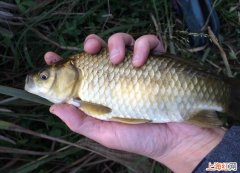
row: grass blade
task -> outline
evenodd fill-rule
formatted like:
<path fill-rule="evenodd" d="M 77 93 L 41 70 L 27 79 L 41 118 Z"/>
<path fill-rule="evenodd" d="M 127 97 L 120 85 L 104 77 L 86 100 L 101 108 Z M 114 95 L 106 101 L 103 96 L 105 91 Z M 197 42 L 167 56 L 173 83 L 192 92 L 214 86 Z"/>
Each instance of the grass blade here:
<path fill-rule="evenodd" d="M 45 152 L 33 151 L 21 149 L 9 147 L 0 147 L 0 153 L 9 153 L 14 154 L 12 153 L 17 154 L 32 155 L 47 155 L 55 153 L 53 152 Z"/>
<path fill-rule="evenodd" d="M 33 131 L 22 127 L 12 123 L 0 120 L 0 129 L 5 130 L 13 131 L 17 132 L 21 133 L 20 132 L 31 135 L 46 139 L 57 142 L 72 146 L 83 149 L 87 149 L 88 148 L 82 147 L 82 146 L 65 140 L 58 138 L 54 137 L 44 134 L 36 132 Z"/>
<path fill-rule="evenodd" d="M 10 171 L 10 173 L 27 173 L 32 172 L 44 164 L 49 162 L 55 159 L 61 159 L 70 155 L 79 151 L 79 149 L 75 148 L 64 148 L 68 150 L 62 151 L 60 153 L 60 149 L 58 153 L 51 155 L 46 155 L 39 158 L 17 168 L 17 169 Z"/>
<path fill-rule="evenodd" d="M 15 145 L 17 143 L 15 141 L 11 139 L 4 136 L 0 135 L 0 141 L 4 141 Z"/>
<path fill-rule="evenodd" d="M 25 100 L 41 104 L 45 105 L 50 106 L 52 103 L 38 96 L 27 92 L 28 91 L 23 90 L 10 87 L 0 85 L 0 94 L 2 94 L 15 97 Z"/>

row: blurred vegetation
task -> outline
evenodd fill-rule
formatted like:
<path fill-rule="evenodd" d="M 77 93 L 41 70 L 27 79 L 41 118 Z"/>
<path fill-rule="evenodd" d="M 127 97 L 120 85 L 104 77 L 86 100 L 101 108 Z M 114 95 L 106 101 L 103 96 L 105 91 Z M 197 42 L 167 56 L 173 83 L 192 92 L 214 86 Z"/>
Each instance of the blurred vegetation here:
<path fill-rule="evenodd" d="M 15 172 L 19 173 L 34 172 L 43 173 L 60 172 L 82 172 L 121 173 L 134 172 L 139 173 L 143 172 L 158 173 L 171 171 L 157 163 L 143 157 L 107 149 L 70 131 L 60 120 L 51 115 L 48 110 L 47 102 L 15 88 L 23 89 L 25 75 L 30 71 L 44 66 L 43 56 L 46 51 L 55 51 L 62 56 L 66 57 L 82 50 L 84 38 L 91 33 L 99 35 L 106 40 L 112 34 L 118 32 L 128 32 L 136 38 L 147 33 L 161 35 L 168 52 L 175 53 L 187 58 L 192 58 L 194 53 L 194 60 L 207 65 L 215 71 L 226 74 L 226 68 L 218 48 L 211 44 L 200 52 L 195 49 L 189 49 L 188 36 L 184 29 L 184 24 L 173 16 L 170 0 L 153 0 L 149 1 L 143 0 L 122 1 L 112 0 L 63 0 L 9 0 L 0 2 L 0 94 L 0 130 L 0 155 L 1 172 Z M 220 43 L 227 55 L 230 67 L 235 77 L 238 77 L 240 69 L 239 63 L 240 51 L 240 4 L 238 0 L 216 0 L 215 5 L 221 21 L 221 30 L 219 38 Z M 2 86 L 12 87 L 7 88 Z"/>

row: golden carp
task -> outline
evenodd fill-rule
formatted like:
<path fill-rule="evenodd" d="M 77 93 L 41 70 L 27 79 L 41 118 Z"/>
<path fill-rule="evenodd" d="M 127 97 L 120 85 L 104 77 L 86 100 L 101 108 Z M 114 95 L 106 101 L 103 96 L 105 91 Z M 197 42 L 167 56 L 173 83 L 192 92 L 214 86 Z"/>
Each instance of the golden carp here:
<path fill-rule="evenodd" d="M 234 102 L 232 97 L 236 97 L 232 85 L 221 78 L 208 72 L 202 67 L 198 65 L 194 65 L 180 58 L 175 57 L 172 55 L 149 56 L 148 60 L 144 66 L 140 68 L 134 68 L 131 63 L 132 52 L 127 52 L 124 62 L 118 65 L 113 65 L 109 60 L 107 51 L 104 49 L 98 54 L 94 55 L 90 55 L 84 52 L 76 55 L 52 65 L 37 73 L 28 75 L 26 79 L 25 88 L 28 92 L 38 95 L 45 98 L 54 103 L 68 103 L 74 105 L 87 114 L 96 118 L 103 120 L 115 121 L 133 124 L 148 122 L 156 123 L 177 122 L 189 122 L 206 127 L 219 126 L 223 123 L 216 117 L 216 111 L 223 112 L 228 112 L 230 107 L 234 110 Z"/>

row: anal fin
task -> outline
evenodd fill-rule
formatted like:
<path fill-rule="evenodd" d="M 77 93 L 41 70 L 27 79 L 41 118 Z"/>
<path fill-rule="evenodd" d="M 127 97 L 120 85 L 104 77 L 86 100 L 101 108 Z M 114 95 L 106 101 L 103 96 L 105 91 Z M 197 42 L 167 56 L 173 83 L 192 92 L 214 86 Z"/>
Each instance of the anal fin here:
<path fill-rule="evenodd" d="M 220 127 L 224 124 L 223 123 L 218 117 L 216 112 L 214 111 L 207 110 L 204 110 L 200 111 L 196 113 L 195 113 L 187 120 L 185 121 L 192 124 L 197 125 L 201 127 L 209 128 Z"/>
<path fill-rule="evenodd" d="M 112 117 L 110 120 L 112 121 L 124 123 L 129 124 L 139 124 L 151 122 L 151 120 L 141 119 L 136 119 L 126 118 L 116 117 Z"/>

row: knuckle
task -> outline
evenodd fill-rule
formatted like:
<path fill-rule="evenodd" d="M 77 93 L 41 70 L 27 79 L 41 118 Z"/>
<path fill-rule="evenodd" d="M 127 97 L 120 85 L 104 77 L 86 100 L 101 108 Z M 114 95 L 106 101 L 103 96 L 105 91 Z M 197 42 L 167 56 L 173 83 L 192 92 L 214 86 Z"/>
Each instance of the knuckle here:
<path fill-rule="evenodd" d="M 117 38 L 117 40 L 122 39 L 122 37 L 121 33 L 116 33 L 112 35 L 111 35 L 108 40 L 108 42 L 114 42 Z"/>
<path fill-rule="evenodd" d="M 120 33 L 116 33 L 111 36 L 114 37 L 121 37 L 122 38 L 125 34 L 126 36 L 126 33 L 118 32 Z"/>
<path fill-rule="evenodd" d="M 120 39 L 125 40 L 126 39 L 133 40 L 133 37 L 130 35 L 126 33 L 120 32 L 118 33 L 116 33 L 110 36 L 109 39 L 110 40 Z"/>
<path fill-rule="evenodd" d="M 138 38 L 135 42 L 135 47 L 148 47 L 149 43 L 148 39 L 143 38 L 145 37 L 142 37 Z"/>
<path fill-rule="evenodd" d="M 159 41 L 159 38 L 158 40 L 157 36 L 149 34 L 150 35 L 144 35 L 138 38 L 137 40 L 140 42 L 145 42 L 145 43 L 153 40 L 154 41 Z"/>
<path fill-rule="evenodd" d="M 88 35 L 85 39 L 84 43 L 85 43 L 90 39 L 94 39 L 99 42 L 100 40 L 100 43 L 102 39 L 97 35 L 95 34 L 92 34 Z"/>
<path fill-rule="evenodd" d="M 84 125 L 85 121 L 85 117 L 82 119 L 77 121 L 73 121 L 73 122 L 67 124 L 71 131 L 78 133 L 80 132 Z"/>
<path fill-rule="evenodd" d="M 86 39 L 94 37 L 99 37 L 99 36 L 95 34 L 91 34 L 87 36 Z"/>
<path fill-rule="evenodd" d="M 82 123 L 75 122 L 73 123 L 69 123 L 68 126 L 70 129 L 72 131 L 77 133 L 81 127 L 82 125 Z"/>

